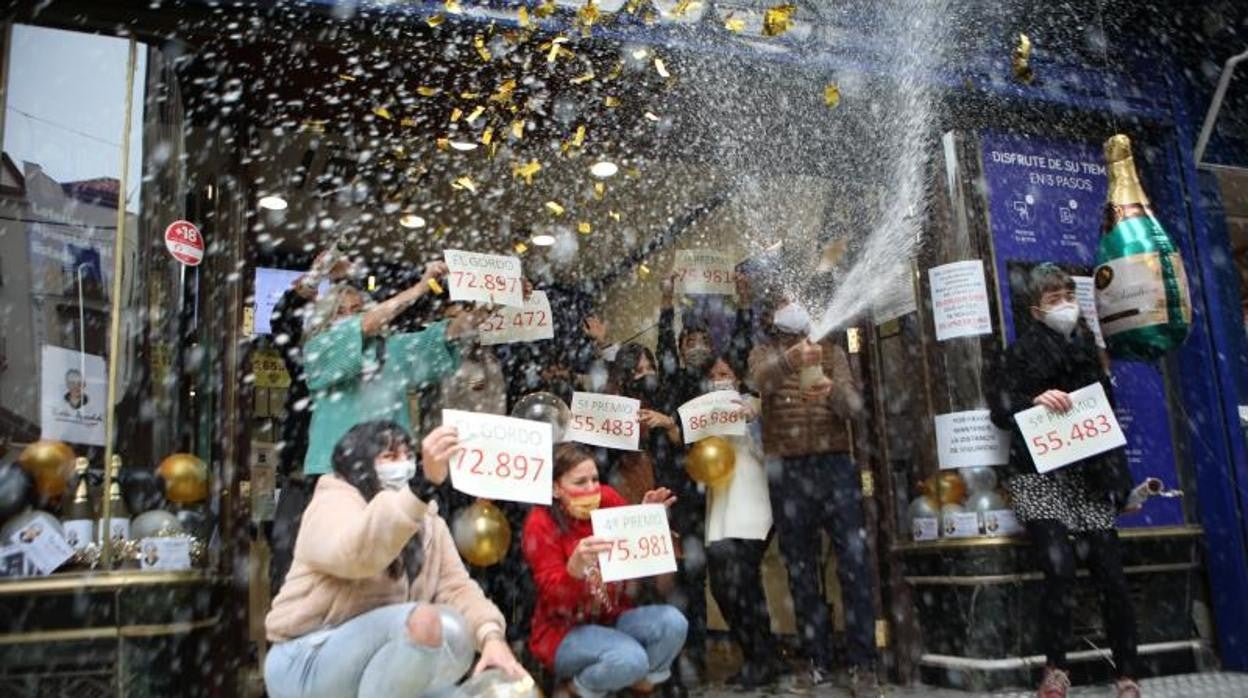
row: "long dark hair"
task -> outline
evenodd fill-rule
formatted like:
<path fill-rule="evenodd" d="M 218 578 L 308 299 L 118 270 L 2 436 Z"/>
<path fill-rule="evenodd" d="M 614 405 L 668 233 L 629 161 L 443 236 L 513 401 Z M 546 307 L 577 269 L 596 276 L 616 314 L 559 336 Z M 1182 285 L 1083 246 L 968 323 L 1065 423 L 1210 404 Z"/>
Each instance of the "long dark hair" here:
<path fill-rule="evenodd" d="M 381 453 L 405 446 L 410 451 L 414 452 L 412 439 L 407 430 L 395 422 L 386 419 L 361 423 L 351 428 L 336 444 L 332 456 L 333 471 L 339 478 L 355 487 L 366 501 L 371 501 L 382 489 L 374 463 Z M 406 571 L 409 581 L 418 574 L 423 564 L 423 536 L 417 535 L 406 543 L 398 558 L 391 563 L 387 570 L 391 577 L 397 579 Z"/>
<path fill-rule="evenodd" d="M 560 478 L 572 469 L 588 459 L 597 463 L 593 452 L 584 446 L 566 441 L 555 448 L 552 475 L 553 481 L 557 482 Z M 551 512 L 557 524 L 561 530 L 566 532 L 570 525 L 567 514 L 557 501 L 552 501 Z"/>
<path fill-rule="evenodd" d="M 635 343 L 627 343 L 620 348 L 612 365 L 609 378 L 610 389 L 622 395 L 629 397 L 640 397 L 633 394 L 634 376 L 643 356 L 648 359 L 657 376 L 658 366 L 651 350 L 643 345 Z"/>

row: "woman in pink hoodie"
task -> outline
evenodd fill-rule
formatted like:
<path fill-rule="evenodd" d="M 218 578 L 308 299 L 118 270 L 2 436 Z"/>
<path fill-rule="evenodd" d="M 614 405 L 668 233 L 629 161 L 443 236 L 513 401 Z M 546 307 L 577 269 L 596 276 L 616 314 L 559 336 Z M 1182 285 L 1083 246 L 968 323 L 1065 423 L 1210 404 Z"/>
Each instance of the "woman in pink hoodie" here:
<path fill-rule="evenodd" d="M 418 476 L 408 432 L 396 423 L 375 420 L 355 426 L 336 444 L 332 455 L 333 473 L 320 478 L 297 535 L 292 567 L 266 619 L 266 634 L 273 644 L 265 664 L 265 685 L 271 698 L 418 696 L 436 694 L 454 685 L 469 670 L 475 651 L 481 652 L 475 674 L 493 667 L 518 680 L 526 675 L 505 641 L 503 616 L 468 575 L 445 522 L 437 514 L 436 505 L 424 503 L 413 494 L 413 485 L 424 479 L 436 484 L 446 480 L 450 456 L 459 448 L 456 430 L 445 426 L 432 432 L 422 441 L 422 478 Z"/>

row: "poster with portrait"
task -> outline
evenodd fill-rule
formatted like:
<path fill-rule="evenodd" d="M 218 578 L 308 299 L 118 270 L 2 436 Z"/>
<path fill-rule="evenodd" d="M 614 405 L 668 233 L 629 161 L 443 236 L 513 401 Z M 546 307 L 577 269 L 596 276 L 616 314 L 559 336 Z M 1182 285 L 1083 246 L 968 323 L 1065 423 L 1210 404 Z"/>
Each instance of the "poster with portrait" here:
<path fill-rule="evenodd" d="M 54 346 L 44 345 L 41 354 L 41 438 L 58 440 L 76 444 L 103 446 L 105 442 L 106 365 L 102 357 Z"/>

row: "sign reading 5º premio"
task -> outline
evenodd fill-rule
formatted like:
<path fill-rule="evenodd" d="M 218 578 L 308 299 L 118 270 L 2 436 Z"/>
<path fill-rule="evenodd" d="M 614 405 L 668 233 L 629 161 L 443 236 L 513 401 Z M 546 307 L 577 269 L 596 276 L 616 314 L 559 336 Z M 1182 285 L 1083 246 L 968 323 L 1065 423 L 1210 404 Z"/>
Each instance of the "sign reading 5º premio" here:
<path fill-rule="evenodd" d="M 566 436 L 568 440 L 599 447 L 635 451 L 639 449 L 640 427 L 639 418 L 640 400 L 611 395 L 576 392 L 573 396 L 570 421 Z"/>
<path fill-rule="evenodd" d="M 462 449 L 450 459 L 450 476 L 454 488 L 469 495 L 491 499 L 548 505 L 552 502 L 553 430 L 550 424 L 527 420 L 455 410 L 442 410 L 443 424 L 457 428 Z"/>
<path fill-rule="evenodd" d="M 673 543 L 669 526 L 666 506 L 659 504 L 635 505 L 594 510 L 591 517 L 594 535 L 612 541 L 614 547 L 608 552 L 598 554 L 603 581 L 608 582 L 647 577 L 673 572 L 677 569 Z"/>
<path fill-rule="evenodd" d="M 1039 472 L 1046 473 L 1127 444 L 1103 387 L 1099 382 L 1069 393 L 1074 408 L 1065 413 L 1056 413 L 1041 405 L 1018 413 L 1014 416 Z"/>

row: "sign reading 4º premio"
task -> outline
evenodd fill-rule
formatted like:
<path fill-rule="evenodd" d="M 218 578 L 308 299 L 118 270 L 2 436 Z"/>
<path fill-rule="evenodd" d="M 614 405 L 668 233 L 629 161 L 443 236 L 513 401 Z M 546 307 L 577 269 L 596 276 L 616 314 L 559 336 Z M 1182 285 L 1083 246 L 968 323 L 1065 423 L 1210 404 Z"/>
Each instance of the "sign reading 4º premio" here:
<path fill-rule="evenodd" d="M 608 582 L 652 576 L 676 571 L 677 567 L 666 507 L 661 504 L 644 504 L 634 506 L 614 507 L 592 511 L 591 518 L 594 535 L 612 541 L 614 547 L 608 552 L 599 554 L 599 563 L 603 581 Z"/>

